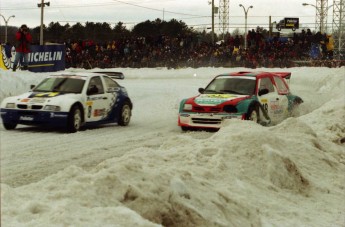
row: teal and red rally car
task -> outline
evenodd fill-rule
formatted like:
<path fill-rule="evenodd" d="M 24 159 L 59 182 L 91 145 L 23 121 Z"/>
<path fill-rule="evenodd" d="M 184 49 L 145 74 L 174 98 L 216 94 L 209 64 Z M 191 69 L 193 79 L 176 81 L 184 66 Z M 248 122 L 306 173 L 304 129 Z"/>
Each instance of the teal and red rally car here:
<path fill-rule="evenodd" d="M 199 95 L 182 100 L 180 104 L 178 118 L 178 125 L 184 130 L 199 128 L 212 129 L 220 129 L 225 119 L 234 119 L 251 120 L 263 125 L 269 125 L 278 123 L 291 116 L 296 107 L 304 101 L 301 98 L 291 93 L 287 82 L 291 76 L 291 72 L 235 72 L 216 76 L 205 88 L 199 88 Z"/>

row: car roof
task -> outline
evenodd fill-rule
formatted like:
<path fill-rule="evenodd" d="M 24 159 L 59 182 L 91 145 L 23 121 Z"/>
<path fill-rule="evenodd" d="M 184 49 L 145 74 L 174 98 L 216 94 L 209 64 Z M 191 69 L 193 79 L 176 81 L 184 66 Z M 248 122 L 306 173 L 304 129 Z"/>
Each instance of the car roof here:
<path fill-rule="evenodd" d="M 87 72 L 78 72 L 68 71 L 65 71 L 61 72 L 56 72 L 49 75 L 52 76 L 75 76 L 84 77 L 86 78 L 98 75 L 99 76 L 101 75 L 106 76 L 106 74 L 99 73 Z"/>
<path fill-rule="evenodd" d="M 262 76 L 269 75 L 274 76 L 272 75 L 283 77 L 283 78 L 291 76 L 291 73 L 289 72 L 273 72 L 255 71 L 242 71 L 238 72 L 226 73 L 218 75 L 219 76 L 240 76 L 255 77 L 257 78 Z"/>

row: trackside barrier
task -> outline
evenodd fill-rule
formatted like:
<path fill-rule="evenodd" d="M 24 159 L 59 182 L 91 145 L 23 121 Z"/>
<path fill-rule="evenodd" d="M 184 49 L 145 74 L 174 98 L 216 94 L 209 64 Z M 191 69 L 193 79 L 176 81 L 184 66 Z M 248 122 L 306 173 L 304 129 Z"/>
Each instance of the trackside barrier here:
<path fill-rule="evenodd" d="M 65 56 L 66 54 L 65 45 L 52 45 L 31 45 L 31 51 L 28 56 L 28 70 L 34 72 L 53 72 L 58 71 L 65 70 Z M 0 46 L 0 68 L 6 70 L 10 70 L 13 68 L 13 64 L 15 57 L 15 51 L 11 51 L 11 57 L 6 56 L 5 49 L 3 46 Z M 18 65 L 17 69 L 20 70 L 20 65 Z"/>

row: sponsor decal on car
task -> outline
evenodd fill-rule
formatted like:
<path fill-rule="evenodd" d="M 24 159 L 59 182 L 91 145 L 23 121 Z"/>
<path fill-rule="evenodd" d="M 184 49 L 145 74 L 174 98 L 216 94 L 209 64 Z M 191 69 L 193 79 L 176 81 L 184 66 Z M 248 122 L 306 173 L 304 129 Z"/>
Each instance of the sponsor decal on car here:
<path fill-rule="evenodd" d="M 40 97 L 54 97 L 62 94 L 58 92 L 44 92 L 42 93 L 32 93 L 29 97 L 29 98 Z"/>
<path fill-rule="evenodd" d="M 87 101 L 86 104 L 86 106 L 92 106 L 93 105 L 93 101 Z"/>
<path fill-rule="evenodd" d="M 64 118 L 68 117 L 68 114 L 64 114 L 50 113 L 50 117 L 53 118 Z"/>
<path fill-rule="evenodd" d="M 231 98 L 238 97 L 238 96 L 230 94 L 209 94 L 205 95 L 206 97 L 213 98 L 221 98 L 226 99 Z"/>
<path fill-rule="evenodd" d="M 226 101 L 229 101 L 237 98 L 242 96 L 227 94 L 204 94 L 206 95 L 201 95 L 201 96 L 195 99 L 195 103 L 199 104 L 200 105 L 218 105 Z"/>
<path fill-rule="evenodd" d="M 20 116 L 20 119 L 19 120 L 28 121 L 32 121 L 35 119 L 33 117 L 29 116 Z"/>
<path fill-rule="evenodd" d="M 25 99 L 20 100 L 20 102 L 29 102 L 30 99 L 29 98 L 25 98 Z"/>
<path fill-rule="evenodd" d="M 95 109 L 93 115 L 95 117 L 101 116 L 105 115 L 105 109 Z"/>
<path fill-rule="evenodd" d="M 44 103 L 46 100 L 43 98 L 34 98 L 29 101 L 31 103 Z"/>

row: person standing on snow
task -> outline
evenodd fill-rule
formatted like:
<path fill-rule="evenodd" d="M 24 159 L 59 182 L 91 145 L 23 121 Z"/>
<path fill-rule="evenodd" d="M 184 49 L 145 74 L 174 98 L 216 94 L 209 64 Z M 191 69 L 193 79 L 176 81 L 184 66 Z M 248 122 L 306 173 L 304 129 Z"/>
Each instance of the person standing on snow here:
<path fill-rule="evenodd" d="M 13 67 L 13 71 L 16 71 L 17 66 L 19 61 L 23 62 L 23 70 L 27 70 L 28 68 L 28 54 L 30 51 L 30 44 L 32 41 L 32 37 L 27 26 L 24 23 L 17 32 L 16 35 L 16 53 L 14 62 Z"/>

